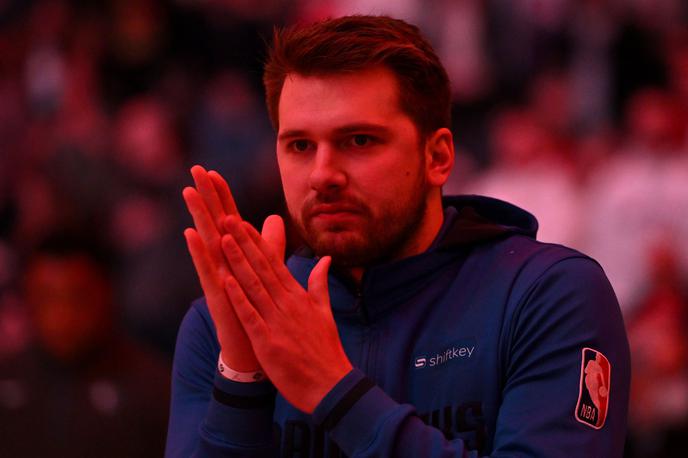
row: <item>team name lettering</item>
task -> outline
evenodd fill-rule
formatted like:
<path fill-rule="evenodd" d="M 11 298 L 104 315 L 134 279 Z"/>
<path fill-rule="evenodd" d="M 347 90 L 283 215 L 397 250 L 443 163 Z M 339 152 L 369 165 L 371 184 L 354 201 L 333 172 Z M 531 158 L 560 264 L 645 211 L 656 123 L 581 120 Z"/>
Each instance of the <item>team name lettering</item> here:
<path fill-rule="evenodd" d="M 475 401 L 455 406 L 448 406 L 418 415 L 421 421 L 440 430 L 448 440 L 459 438 L 465 441 L 468 449 L 473 449 L 480 452 L 486 444 L 487 434 L 482 406 L 481 402 Z M 342 458 L 346 456 L 322 428 L 316 427 L 304 420 L 289 420 L 282 426 L 277 423 L 273 423 L 273 439 L 275 444 L 279 444 L 281 451 L 280 456 L 284 458 Z"/>

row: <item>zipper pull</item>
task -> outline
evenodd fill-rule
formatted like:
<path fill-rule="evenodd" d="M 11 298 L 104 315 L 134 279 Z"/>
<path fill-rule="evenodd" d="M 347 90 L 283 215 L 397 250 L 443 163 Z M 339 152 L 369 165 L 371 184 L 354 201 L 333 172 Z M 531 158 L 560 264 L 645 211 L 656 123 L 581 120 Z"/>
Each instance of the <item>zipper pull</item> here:
<path fill-rule="evenodd" d="M 363 296 L 361 290 L 357 289 L 355 294 L 356 300 L 355 305 L 359 315 L 359 317 L 364 324 L 369 325 L 369 318 L 367 310 L 364 306 L 363 301 Z"/>

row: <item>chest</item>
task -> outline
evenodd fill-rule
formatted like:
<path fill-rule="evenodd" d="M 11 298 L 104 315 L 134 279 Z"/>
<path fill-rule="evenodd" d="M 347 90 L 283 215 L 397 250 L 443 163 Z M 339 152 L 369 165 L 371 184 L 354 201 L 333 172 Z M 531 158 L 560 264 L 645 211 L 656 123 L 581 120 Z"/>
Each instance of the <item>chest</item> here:
<path fill-rule="evenodd" d="M 365 324 L 349 319 L 337 319 L 342 344 L 352 365 L 361 370 L 397 402 L 414 406 L 417 416 L 427 424 L 441 430 L 448 439 L 460 438 L 467 441 L 470 448 L 483 449 L 494 430 L 503 382 L 503 355 L 500 350 L 503 331 L 503 322 L 498 301 L 493 304 L 473 302 L 468 294 L 460 295 L 458 291 L 447 290 L 440 294 L 425 294 L 395 308 L 394 312 Z M 337 447 L 328 443 L 327 436 L 312 425 L 309 416 L 297 411 L 278 396 L 275 414 L 275 424 L 284 448 L 297 449 L 307 442 L 313 447 Z"/>

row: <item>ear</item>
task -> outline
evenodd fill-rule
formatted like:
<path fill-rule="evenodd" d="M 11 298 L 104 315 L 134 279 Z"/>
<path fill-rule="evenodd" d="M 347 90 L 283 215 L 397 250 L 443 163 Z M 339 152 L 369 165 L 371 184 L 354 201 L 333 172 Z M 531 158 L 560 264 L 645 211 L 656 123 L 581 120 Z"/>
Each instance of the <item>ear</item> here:
<path fill-rule="evenodd" d="M 431 134 L 427 139 L 425 145 L 425 157 L 426 161 L 425 166 L 426 170 L 427 182 L 433 186 L 440 187 L 444 185 L 448 178 L 454 164 L 454 154 L 453 136 L 451 132 L 448 128 L 440 128 Z"/>

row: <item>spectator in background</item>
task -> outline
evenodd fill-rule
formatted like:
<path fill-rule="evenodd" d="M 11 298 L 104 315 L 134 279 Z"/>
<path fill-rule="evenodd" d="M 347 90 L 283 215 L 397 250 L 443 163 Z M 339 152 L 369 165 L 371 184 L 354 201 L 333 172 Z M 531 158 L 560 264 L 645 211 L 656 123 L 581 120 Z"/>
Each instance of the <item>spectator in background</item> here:
<path fill-rule="evenodd" d="M 577 8 L 572 8 L 569 26 L 571 37 L 571 77 L 572 109 L 576 130 L 580 133 L 585 134 L 599 129 L 610 122 L 613 114 L 612 105 L 612 89 L 613 69 L 611 63 L 611 50 L 617 34 L 617 27 L 614 8 L 610 8 L 610 0 L 584 0 L 577 3 Z"/>
<path fill-rule="evenodd" d="M 672 94 L 678 101 L 683 110 L 683 115 L 688 117 L 686 112 L 688 112 L 688 27 L 681 29 L 671 37 L 668 41 L 666 52 L 670 70 L 669 75 L 669 88 Z M 684 146 L 688 147 L 688 138 L 685 138 Z"/>
<path fill-rule="evenodd" d="M 628 329 L 632 355 L 632 373 L 633 381 L 631 389 L 629 444 L 626 456 L 639 458 L 648 456 L 685 457 L 685 432 L 688 428 L 688 343 L 685 338 L 688 331 L 688 303 L 686 299 L 685 283 L 679 274 L 678 262 L 673 246 L 675 241 L 663 240 L 660 245 L 650 248 L 649 259 L 650 282 L 649 289 L 628 321 Z"/>
<path fill-rule="evenodd" d="M 626 313 L 639 303 L 639 298 L 649 289 L 650 269 L 646 254 L 651 247 L 667 237 L 674 241 L 673 248 L 677 256 L 679 273 L 685 277 L 688 272 L 688 199 L 688 156 L 686 152 L 686 119 L 684 110 L 671 94 L 659 89 L 646 89 L 633 96 L 626 112 L 626 130 L 625 145 L 591 177 L 585 204 L 585 217 L 580 220 L 586 224 L 583 249 L 601 262 L 616 290 L 622 308 Z"/>
<path fill-rule="evenodd" d="M 15 210 L 10 199 L 2 200 L 3 191 L 0 183 L 0 361 L 24 348 L 28 340 L 25 312 L 19 301 L 17 292 L 13 286 L 15 281 L 16 272 L 17 256 L 12 246 L 8 243 L 10 230 L 13 224 L 15 216 Z"/>
<path fill-rule="evenodd" d="M 31 347 L 0 364 L 0 421 L 1 435 L 0 452 L 3 456 L 20 457 L 53 456 L 143 457 L 162 456 L 168 399 L 169 368 L 156 357 L 129 341 L 119 330 L 109 271 L 110 261 L 99 248 L 86 242 L 84 237 L 56 235 L 43 242 L 29 259 L 25 270 L 23 296 L 29 314 L 31 329 L 34 339 Z"/>
<path fill-rule="evenodd" d="M 563 244 L 576 247 L 578 240 L 578 194 L 571 169 L 557 148 L 552 136 L 537 121 L 533 113 L 525 108 L 504 110 L 495 120 L 490 131 L 492 151 L 494 162 L 493 166 L 470 182 L 465 184 L 460 183 L 463 178 L 459 177 L 445 187 L 447 193 L 461 192 L 486 195 L 509 201 L 537 215 L 540 225 L 538 240 Z"/>
<path fill-rule="evenodd" d="M 263 110 L 263 102 L 258 93 L 254 90 L 245 76 L 237 72 L 225 70 L 209 81 L 202 94 L 199 108 L 195 114 L 191 128 L 191 142 L 195 160 L 220 173 L 233 183 L 234 197 L 239 205 L 243 204 L 250 209 L 243 217 L 255 224 L 259 224 L 267 213 L 276 213 L 282 210 L 282 199 L 279 174 L 273 152 L 274 146 L 274 135 Z"/>
<path fill-rule="evenodd" d="M 180 139 L 172 121 L 167 115 L 166 104 L 157 97 L 146 94 L 131 99 L 120 108 L 113 123 L 113 145 L 110 161 L 114 166 L 110 176 L 115 176 L 113 205 L 108 216 L 108 236 L 120 255 L 122 263 L 116 274 L 116 284 L 127 325 L 138 337 L 163 348 L 170 347 L 175 337 L 174 326 L 185 309 L 184 302 L 193 296 L 193 272 L 188 263 L 178 261 L 184 255 L 181 235 L 182 209 L 178 191 L 183 170 L 183 158 Z"/>

